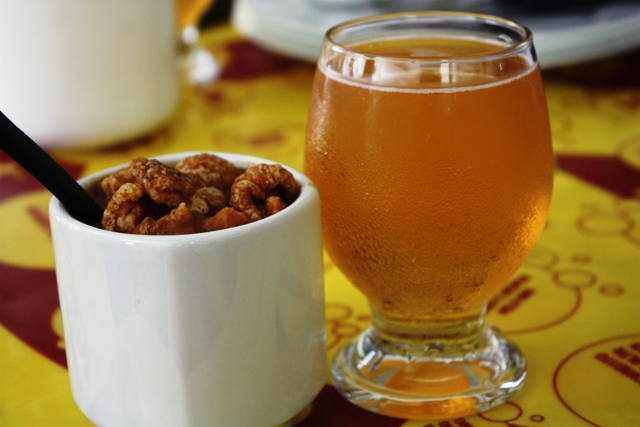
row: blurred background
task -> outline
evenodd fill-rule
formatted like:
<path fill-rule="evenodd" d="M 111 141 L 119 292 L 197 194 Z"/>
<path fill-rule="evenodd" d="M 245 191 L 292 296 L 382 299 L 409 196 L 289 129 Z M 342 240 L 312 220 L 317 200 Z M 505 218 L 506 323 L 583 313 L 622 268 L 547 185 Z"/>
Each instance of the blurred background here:
<path fill-rule="evenodd" d="M 515 20 L 527 26 L 532 30 L 541 66 L 547 68 L 562 66 L 594 59 L 632 49 L 640 45 L 640 1 L 586 0 L 266 0 L 248 0 L 220 1 L 214 3 L 211 13 L 206 15 L 203 23 L 207 24 L 219 19 L 231 19 L 234 25 L 242 34 L 268 49 L 304 60 L 314 61 L 318 53 L 323 34 L 329 27 L 346 20 L 369 15 L 410 10 L 457 10 L 491 14 Z"/>

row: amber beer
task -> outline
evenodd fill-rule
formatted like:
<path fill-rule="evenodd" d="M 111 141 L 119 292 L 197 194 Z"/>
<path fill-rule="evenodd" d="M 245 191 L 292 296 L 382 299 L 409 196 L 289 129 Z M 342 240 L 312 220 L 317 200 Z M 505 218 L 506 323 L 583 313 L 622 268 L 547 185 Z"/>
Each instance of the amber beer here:
<path fill-rule="evenodd" d="M 461 65 L 439 70 L 394 69 L 380 87 L 373 66 L 354 63 L 346 77 L 333 71 L 347 69 L 345 63 L 319 65 L 314 83 L 308 126 L 304 169 L 319 188 L 322 202 L 324 245 L 336 266 L 367 296 L 369 303 L 385 317 L 399 321 L 416 320 L 434 313 L 459 313 L 478 311 L 522 264 L 543 230 L 550 202 L 552 186 L 552 158 L 547 110 L 537 63 L 528 64 L 516 57 L 498 63 L 503 76 L 493 77 Z M 429 56 L 486 55 L 502 46 L 467 40 L 430 39 L 378 41 L 351 48 L 366 54 L 369 50 L 396 58 Z"/>
<path fill-rule="evenodd" d="M 199 21 L 207 10 L 210 8 L 214 1 L 215 0 L 176 0 L 176 11 L 178 24 L 181 29 L 193 25 L 197 25 Z"/>

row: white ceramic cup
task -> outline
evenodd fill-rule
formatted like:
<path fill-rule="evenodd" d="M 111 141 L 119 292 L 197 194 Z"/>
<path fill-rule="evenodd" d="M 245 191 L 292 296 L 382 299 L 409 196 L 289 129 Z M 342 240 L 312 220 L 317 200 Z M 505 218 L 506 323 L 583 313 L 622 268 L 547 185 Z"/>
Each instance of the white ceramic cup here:
<path fill-rule="evenodd" d="M 0 0 L 0 110 L 33 139 L 43 147 L 106 145 L 139 136 L 156 128 L 173 113 L 179 98 L 179 73 L 177 61 L 177 31 L 173 0 Z"/>
<path fill-rule="evenodd" d="M 73 219 L 55 197 L 50 201 L 50 219 L 67 358 L 73 396 L 78 406 L 91 421 L 102 427 L 150 426 L 264 427 L 283 424 L 306 408 L 326 382 L 326 361 L 323 270 L 318 191 L 300 172 L 289 169 L 301 186 L 300 197 L 283 211 L 261 220 L 234 228 L 204 233 L 173 236 L 148 236 L 117 233 L 90 226 Z M 214 153 L 242 167 L 271 161 L 248 156 Z M 85 188 L 121 168 L 114 168 L 80 180 Z M 157 157 L 169 165 L 195 152 Z"/>

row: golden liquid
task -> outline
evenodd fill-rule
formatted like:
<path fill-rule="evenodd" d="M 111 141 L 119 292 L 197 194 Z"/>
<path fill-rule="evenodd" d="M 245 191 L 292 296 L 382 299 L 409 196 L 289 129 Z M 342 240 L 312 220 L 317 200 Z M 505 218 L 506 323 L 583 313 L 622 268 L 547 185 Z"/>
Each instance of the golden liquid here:
<path fill-rule="evenodd" d="M 452 313 L 478 309 L 500 288 L 525 260 L 543 229 L 551 197 L 553 165 L 547 109 L 539 69 L 525 70 L 518 77 L 496 84 L 474 86 L 473 76 L 466 74 L 465 90 L 433 89 L 409 90 L 405 79 L 398 90 L 355 84 L 344 79 L 329 77 L 320 67 L 315 76 L 307 134 L 305 170 L 318 187 L 321 197 L 324 245 L 334 263 L 365 294 L 372 305 L 386 316 L 402 321 L 440 313 Z M 421 48 L 447 51 L 470 47 L 479 53 L 497 48 L 491 45 L 441 40 Z M 403 42 L 384 42 L 386 54 L 421 56 L 426 54 Z M 413 76 L 417 86 L 433 88 L 437 79 Z M 515 60 L 500 67 L 515 69 L 522 66 L 522 61 Z M 447 76 L 446 82 L 456 81 L 456 74 Z M 378 51 L 381 45 L 370 45 L 371 51 Z"/>
<path fill-rule="evenodd" d="M 195 26 L 202 17 L 205 12 L 210 8 L 214 0 L 176 0 L 176 11 L 179 28 L 184 28 L 193 25 Z"/>

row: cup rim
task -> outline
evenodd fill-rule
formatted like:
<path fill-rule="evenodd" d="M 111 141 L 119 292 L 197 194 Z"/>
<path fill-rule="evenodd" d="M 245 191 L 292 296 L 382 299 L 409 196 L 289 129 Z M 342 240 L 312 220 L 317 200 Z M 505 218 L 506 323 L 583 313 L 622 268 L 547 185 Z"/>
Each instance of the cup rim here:
<path fill-rule="evenodd" d="M 175 235 L 142 235 L 110 231 L 87 224 L 72 217 L 57 197 L 52 197 L 49 203 L 50 221 L 56 221 L 66 228 L 71 228 L 77 231 L 91 234 L 111 240 L 117 240 L 128 243 L 139 243 L 165 245 L 190 244 L 220 239 L 232 238 L 236 236 L 254 232 L 262 228 L 281 225 L 289 220 L 291 216 L 296 214 L 297 208 L 311 201 L 318 193 L 314 183 L 305 175 L 292 167 L 267 159 L 248 155 L 233 153 L 201 150 L 197 151 L 182 152 L 148 157 L 169 164 L 174 164 L 185 157 L 204 153 L 215 155 L 230 161 L 238 166 L 245 167 L 260 163 L 279 163 L 289 171 L 300 185 L 300 193 L 297 199 L 285 209 L 271 216 L 243 225 L 215 231 Z M 92 174 L 77 180 L 85 189 L 99 180 L 128 166 L 128 163 L 124 163 Z"/>
<path fill-rule="evenodd" d="M 492 15 L 478 13 L 455 11 L 409 11 L 369 16 L 346 21 L 329 28 L 325 33 L 323 45 L 330 46 L 332 51 L 347 56 L 369 60 L 378 60 L 382 59 L 395 62 L 431 64 L 485 62 L 519 54 L 533 47 L 533 33 L 528 27 L 513 20 Z M 476 21 L 495 26 L 500 26 L 522 34 L 522 40 L 517 43 L 505 47 L 489 54 L 479 54 L 455 57 L 429 57 L 407 58 L 360 52 L 334 39 L 336 34 L 348 28 L 394 20 L 403 21 L 412 20 L 417 18 L 422 19 L 441 20 L 446 19 L 464 21 Z"/>

